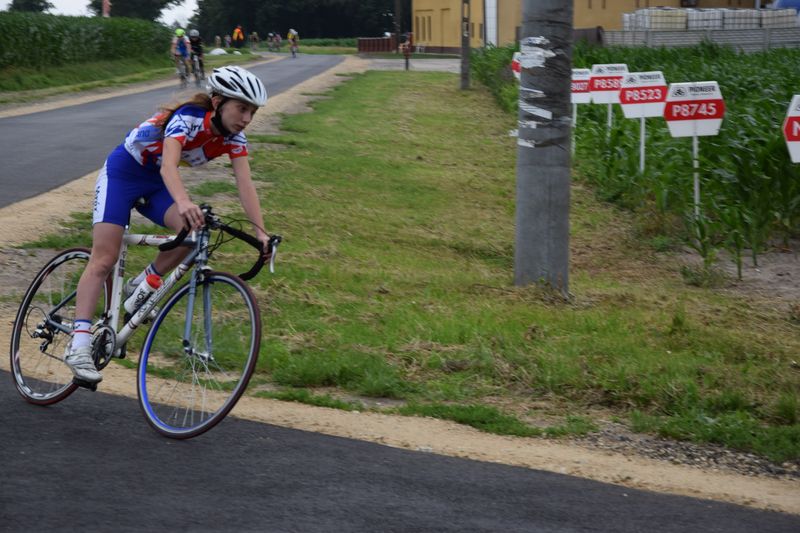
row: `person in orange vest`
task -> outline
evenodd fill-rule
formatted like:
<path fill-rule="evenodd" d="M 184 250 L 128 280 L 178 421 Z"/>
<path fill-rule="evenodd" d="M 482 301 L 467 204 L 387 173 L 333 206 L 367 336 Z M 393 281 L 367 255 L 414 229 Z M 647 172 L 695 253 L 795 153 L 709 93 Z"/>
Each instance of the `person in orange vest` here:
<path fill-rule="evenodd" d="M 245 37 L 241 25 L 237 25 L 232 35 L 233 44 L 236 49 L 241 48 L 245 40 Z"/>

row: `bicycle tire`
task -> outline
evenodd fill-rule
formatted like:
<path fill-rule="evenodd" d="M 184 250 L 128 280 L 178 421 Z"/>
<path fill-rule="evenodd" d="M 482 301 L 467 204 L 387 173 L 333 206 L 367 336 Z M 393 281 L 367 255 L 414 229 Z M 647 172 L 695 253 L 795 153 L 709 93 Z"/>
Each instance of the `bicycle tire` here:
<path fill-rule="evenodd" d="M 237 276 L 223 272 L 206 272 L 197 284 L 191 322 L 192 330 L 188 344 L 184 344 L 184 332 L 191 283 L 184 284 L 172 295 L 156 317 L 142 347 L 137 374 L 137 388 L 140 406 L 147 421 L 154 430 L 167 437 L 181 439 L 194 437 L 211 429 L 224 419 L 243 394 L 255 369 L 260 348 L 261 328 L 260 312 L 255 298 L 249 286 Z"/>
<path fill-rule="evenodd" d="M 189 75 L 187 71 L 187 67 L 183 59 L 180 59 L 178 65 L 178 73 L 180 85 L 180 89 L 185 89 L 188 85 L 188 77 Z"/>
<path fill-rule="evenodd" d="M 75 319 L 74 311 L 75 293 L 78 281 L 89 259 L 90 250 L 85 248 L 72 248 L 61 252 L 51 259 L 38 273 L 24 295 L 14 321 L 10 346 L 12 376 L 17 390 L 28 402 L 39 405 L 47 405 L 62 401 L 78 387 L 72 382 L 73 374 L 63 361 L 63 356 L 70 339 L 69 333 L 53 327 L 39 328 L 43 333 L 52 337 L 45 350 L 41 349 L 44 337 L 34 337 L 36 330 L 46 316 L 69 328 Z M 108 310 L 111 278 L 105 283 L 96 312 L 100 314 Z M 72 295 L 65 299 L 63 295 Z"/>

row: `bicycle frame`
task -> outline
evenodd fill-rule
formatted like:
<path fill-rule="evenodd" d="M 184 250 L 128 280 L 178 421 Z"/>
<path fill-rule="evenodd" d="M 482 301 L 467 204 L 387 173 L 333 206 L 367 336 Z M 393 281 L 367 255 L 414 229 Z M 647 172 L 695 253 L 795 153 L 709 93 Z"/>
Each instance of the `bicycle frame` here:
<path fill-rule="evenodd" d="M 116 334 L 117 345 L 114 356 L 118 357 L 124 345 L 136 330 L 145 320 L 156 306 L 183 277 L 194 266 L 205 270 L 208 256 L 203 243 L 208 241 L 208 230 L 202 229 L 198 238 L 187 238 L 181 246 L 195 247 L 187 256 L 163 281 L 163 285 L 152 294 L 119 330 L 120 316 L 128 245 L 149 246 L 158 246 L 172 241 L 176 237 L 158 235 L 125 233 L 117 262 L 112 272 L 112 279 L 111 300 L 108 313 L 100 319 L 99 323 L 110 327 Z M 196 278 L 193 278 L 189 301 L 189 307 L 184 338 L 188 338 L 190 334 L 192 310 L 194 305 L 194 299 Z"/>

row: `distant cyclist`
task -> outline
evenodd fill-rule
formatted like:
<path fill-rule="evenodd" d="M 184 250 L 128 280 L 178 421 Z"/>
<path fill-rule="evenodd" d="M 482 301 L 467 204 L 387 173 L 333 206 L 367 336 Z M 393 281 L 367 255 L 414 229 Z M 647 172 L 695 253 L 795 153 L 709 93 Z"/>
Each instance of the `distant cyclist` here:
<path fill-rule="evenodd" d="M 92 254 L 78 284 L 73 336 L 65 356 L 65 362 L 78 379 L 95 384 L 103 379 L 95 366 L 92 355 L 92 324 L 99 296 L 118 256 L 125 228 L 130 223 L 130 212 L 134 207 L 151 221 L 177 232 L 183 228 L 197 229 L 204 223 L 203 213 L 191 198 L 178 169 L 183 165 L 197 167 L 225 154 L 229 158 L 243 211 L 254 226 L 257 238 L 266 246 L 269 238 L 265 231 L 259 198 L 251 177 L 246 138 L 243 131 L 251 122 L 255 113 L 268 99 L 262 80 L 239 66 L 224 66 L 213 70 L 207 81 L 208 93 L 199 93 L 184 103 L 165 107 L 129 132 L 124 141 L 111 152 L 97 177 L 92 230 Z M 166 274 L 182 260 L 188 250 L 177 249 L 160 253 L 152 263 L 132 281 L 134 286 L 148 274 Z M 137 204 L 140 198 L 144 199 L 144 205 Z"/>
<path fill-rule="evenodd" d="M 194 72 L 198 80 L 204 78 L 204 64 L 203 60 L 204 56 L 203 49 L 203 41 L 197 29 L 192 29 L 189 33 L 191 60 L 192 65 L 194 66 L 194 59 L 197 58 L 199 67 L 199 72 Z"/>
<path fill-rule="evenodd" d="M 289 43 L 290 49 L 293 57 L 295 57 L 298 50 L 299 40 L 299 36 L 298 32 L 294 29 L 290 29 L 287 35 L 287 39 Z"/>
<path fill-rule="evenodd" d="M 175 61 L 176 67 L 180 70 L 180 64 L 181 60 L 185 64 L 186 68 L 185 72 L 191 72 L 190 53 L 191 44 L 189 38 L 187 38 L 183 29 L 179 28 L 175 30 L 175 37 L 173 37 L 171 45 L 171 53 Z"/>

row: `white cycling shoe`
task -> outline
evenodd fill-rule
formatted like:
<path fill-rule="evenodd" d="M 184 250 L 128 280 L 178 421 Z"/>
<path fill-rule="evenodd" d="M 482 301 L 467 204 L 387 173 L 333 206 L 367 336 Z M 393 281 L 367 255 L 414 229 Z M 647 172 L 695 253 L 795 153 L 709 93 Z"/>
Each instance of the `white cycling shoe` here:
<path fill-rule="evenodd" d="M 68 348 L 64 358 L 64 361 L 78 379 L 90 383 L 98 383 L 102 380 L 102 376 L 95 366 L 92 355 L 92 348 L 90 345 L 74 349 Z"/>

